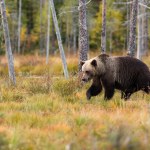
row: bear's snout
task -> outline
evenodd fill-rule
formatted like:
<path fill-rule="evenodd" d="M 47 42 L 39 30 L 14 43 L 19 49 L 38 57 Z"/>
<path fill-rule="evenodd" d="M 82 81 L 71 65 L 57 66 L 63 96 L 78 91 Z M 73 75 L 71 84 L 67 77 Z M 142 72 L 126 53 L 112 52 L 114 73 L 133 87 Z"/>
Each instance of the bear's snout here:
<path fill-rule="evenodd" d="M 84 82 L 88 82 L 88 79 L 84 78 L 82 78 L 83 83 Z"/>

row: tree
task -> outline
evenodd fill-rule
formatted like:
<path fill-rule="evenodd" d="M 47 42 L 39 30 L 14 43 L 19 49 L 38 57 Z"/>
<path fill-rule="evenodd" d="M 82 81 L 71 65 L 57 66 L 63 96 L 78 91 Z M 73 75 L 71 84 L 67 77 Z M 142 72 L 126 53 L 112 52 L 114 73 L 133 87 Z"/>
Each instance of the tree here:
<path fill-rule="evenodd" d="M 59 48 L 62 61 L 63 67 L 65 78 L 68 78 L 69 76 L 67 66 L 65 55 L 62 43 L 62 41 L 58 25 L 58 22 L 56 14 L 54 5 L 53 0 L 50 0 L 51 12 L 52 12 L 53 20 L 56 32 L 57 40 L 58 40 L 58 44 Z"/>
<path fill-rule="evenodd" d="M 42 17 L 43 4 L 43 0 L 40 0 L 40 53 L 43 54 L 43 42 L 44 44 L 43 39 L 43 26 L 42 22 L 43 18 L 42 19 L 43 15 Z"/>
<path fill-rule="evenodd" d="M 141 9 L 142 9 L 140 5 L 138 7 L 138 22 L 137 20 L 138 26 L 138 35 L 137 48 L 137 58 L 140 59 L 141 59 L 141 54 L 143 49 L 142 45 L 143 39 L 142 31 L 143 29 L 142 16 L 143 18 L 141 11 L 142 13 Z"/>
<path fill-rule="evenodd" d="M 18 22 L 18 52 L 20 55 L 20 39 L 21 25 L 21 21 L 22 7 L 22 0 L 19 0 L 19 9 Z"/>
<path fill-rule="evenodd" d="M 133 0 L 132 8 L 131 17 L 130 26 L 130 30 L 129 45 L 127 55 L 131 56 L 132 58 L 134 56 L 136 47 L 136 30 L 137 16 L 138 4 L 138 0 Z"/>
<path fill-rule="evenodd" d="M 126 33 L 126 27 L 122 25 L 126 23 L 122 22 L 125 21 L 125 15 L 126 15 L 125 11 L 126 10 L 121 7 L 120 9 L 120 5 L 113 5 L 113 1 L 111 0 L 107 0 L 107 8 L 106 19 L 107 17 L 106 28 L 107 28 L 106 35 L 110 35 L 111 36 L 107 36 L 106 43 L 106 49 L 108 49 L 111 47 L 111 50 L 119 51 L 124 48 L 124 42 L 126 37 L 121 35 L 127 34 Z M 103 4 L 101 3 L 100 2 L 99 9 L 96 13 L 95 18 L 93 15 L 93 18 L 90 19 L 90 46 L 93 50 L 101 49 L 101 45 L 102 39 L 101 41 L 102 25 L 102 10 Z M 112 47 L 110 46 L 112 45 Z M 92 19 L 92 22 L 91 20 Z"/>
<path fill-rule="evenodd" d="M 79 8 L 78 6 L 79 12 L 79 54 L 80 60 L 78 61 L 83 61 L 87 60 L 88 46 L 88 38 L 87 27 L 86 12 L 86 0 L 79 0 Z M 81 64 L 79 64 L 79 71 L 81 71 Z"/>
<path fill-rule="evenodd" d="M 106 0 L 103 0 L 102 3 L 103 3 L 102 6 L 102 27 L 101 40 L 101 49 L 102 53 L 106 53 Z"/>
<path fill-rule="evenodd" d="M 143 15 L 142 20 L 142 24 L 143 28 L 142 33 L 143 39 L 142 44 L 143 50 L 142 55 L 143 55 L 147 54 L 148 48 L 148 31 L 149 33 L 148 26 L 149 26 L 148 19 L 148 13 L 146 7 L 142 7 L 142 11 Z"/>
<path fill-rule="evenodd" d="M 50 35 L 50 1 L 48 0 L 48 9 L 47 16 L 48 20 L 47 25 L 47 37 L 46 50 L 46 64 L 48 64 L 49 58 L 49 49 Z"/>
<path fill-rule="evenodd" d="M 11 48 L 11 44 L 10 40 L 9 31 L 7 19 L 6 12 L 5 2 L 4 0 L 0 0 L 1 11 L 2 19 L 4 34 L 5 42 L 6 50 L 8 62 L 9 78 L 12 84 L 13 82 L 14 86 L 16 84 L 16 80 L 15 76 L 14 67 L 13 56 Z"/>

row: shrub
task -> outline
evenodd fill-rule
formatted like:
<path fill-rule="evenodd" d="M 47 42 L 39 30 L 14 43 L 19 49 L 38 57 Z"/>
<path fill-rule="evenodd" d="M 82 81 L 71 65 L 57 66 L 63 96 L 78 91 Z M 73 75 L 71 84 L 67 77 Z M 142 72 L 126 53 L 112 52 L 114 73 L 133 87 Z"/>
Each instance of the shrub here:
<path fill-rule="evenodd" d="M 73 79 L 73 78 L 67 80 L 65 79 L 59 79 L 61 78 L 57 79 L 55 82 L 54 80 L 53 87 L 54 92 L 56 92 L 61 96 L 72 96 L 78 91 L 79 87 L 79 81 L 78 83 L 77 79 Z"/>

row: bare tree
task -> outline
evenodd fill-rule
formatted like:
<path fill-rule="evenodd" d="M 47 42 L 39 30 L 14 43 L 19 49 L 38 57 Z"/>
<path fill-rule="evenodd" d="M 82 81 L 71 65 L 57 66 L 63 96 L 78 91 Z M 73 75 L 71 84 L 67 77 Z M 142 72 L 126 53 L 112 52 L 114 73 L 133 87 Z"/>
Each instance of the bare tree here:
<path fill-rule="evenodd" d="M 1 8 L 2 21 L 4 33 L 5 43 L 7 56 L 8 62 L 9 77 L 11 84 L 12 82 L 15 86 L 16 82 L 16 81 L 14 69 L 13 55 L 12 53 L 11 44 L 10 40 L 9 31 L 7 19 L 6 12 L 5 2 L 4 0 L 0 0 Z"/>
<path fill-rule="evenodd" d="M 58 44 L 59 48 L 62 61 L 63 67 L 65 78 L 68 78 L 69 76 L 67 66 L 66 59 L 62 43 L 62 41 L 59 28 L 58 26 L 58 22 L 56 14 L 54 5 L 53 0 L 49 0 L 50 2 L 51 9 L 54 23 L 55 28 L 56 32 L 57 40 L 58 40 Z"/>
<path fill-rule="evenodd" d="M 21 25 L 21 21 L 22 7 L 22 0 L 19 0 L 19 10 L 18 23 L 18 52 L 20 55 L 20 39 Z"/>
<path fill-rule="evenodd" d="M 141 9 L 142 9 L 140 5 L 138 7 L 138 21 L 137 19 L 138 27 L 138 35 L 137 48 L 137 58 L 140 59 L 141 59 L 141 55 L 143 48 L 142 47 L 142 43 L 143 39 L 142 32 L 143 28 L 142 30 L 143 26 L 142 22 L 143 24 L 142 19 L 142 15 L 141 11 L 142 13 Z"/>
<path fill-rule="evenodd" d="M 46 50 L 46 64 L 48 64 L 49 60 L 49 49 L 50 35 L 50 1 L 48 0 L 48 13 L 47 11 L 48 15 L 47 13 L 48 18 L 47 29 L 47 37 Z"/>
<path fill-rule="evenodd" d="M 145 55 L 147 53 L 148 49 L 148 31 L 149 33 L 148 26 L 148 16 L 146 7 L 143 7 L 142 10 L 142 12 L 144 16 L 142 18 L 142 24 L 143 28 L 142 32 L 143 40 L 142 44 L 143 50 L 142 55 Z"/>
<path fill-rule="evenodd" d="M 79 8 L 78 6 L 79 10 L 79 54 L 80 60 L 78 61 L 83 61 L 87 60 L 88 46 L 88 40 L 87 25 L 86 10 L 86 0 L 79 0 Z M 81 70 L 81 66 L 79 63 L 79 71 Z"/>
<path fill-rule="evenodd" d="M 138 2 L 138 0 L 133 0 L 132 8 L 131 17 L 130 26 L 130 30 L 129 45 L 127 55 L 131 56 L 132 58 L 134 56 L 136 47 L 136 30 L 137 16 Z"/>
<path fill-rule="evenodd" d="M 101 40 L 101 49 L 102 53 L 106 53 L 106 0 L 102 0 L 102 27 Z"/>
<path fill-rule="evenodd" d="M 75 49 L 77 49 L 76 44 L 76 40 L 77 36 L 76 33 L 77 35 L 76 31 L 77 33 L 76 25 L 74 25 L 73 28 L 73 51 L 75 54 L 77 50 Z M 75 24 L 75 21 L 74 22 Z"/>
<path fill-rule="evenodd" d="M 40 54 L 43 54 L 43 42 L 44 44 L 43 39 L 43 28 L 42 17 L 43 3 L 45 1 L 41 0 L 40 1 Z"/>

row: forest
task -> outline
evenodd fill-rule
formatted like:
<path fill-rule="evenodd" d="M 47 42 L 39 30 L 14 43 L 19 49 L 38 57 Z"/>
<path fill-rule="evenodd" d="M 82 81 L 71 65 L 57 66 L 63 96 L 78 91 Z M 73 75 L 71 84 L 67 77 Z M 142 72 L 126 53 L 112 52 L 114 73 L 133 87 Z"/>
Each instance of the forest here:
<path fill-rule="evenodd" d="M 127 101 L 121 98 L 122 90 L 116 90 L 112 99 L 108 101 L 104 99 L 105 93 L 104 88 L 99 95 L 87 100 L 86 93 L 92 82 L 82 83 L 82 74 L 83 76 L 81 62 L 103 54 L 117 57 L 122 56 L 129 57 L 132 59 L 136 58 L 146 64 L 150 68 L 150 0 L 37 0 L 0 0 L 0 84 L 0 150 L 145 150 L 150 149 L 150 94 L 147 94 L 142 91 L 134 92 Z M 149 84 L 147 89 L 150 90 Z M 126 78 L 131 78 L 127 75 Z"/>

